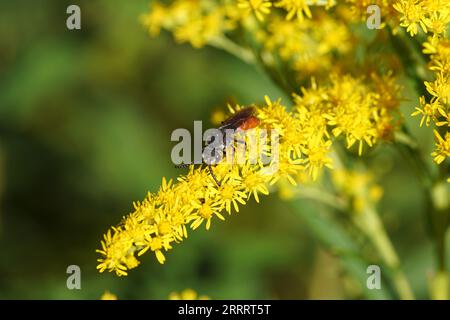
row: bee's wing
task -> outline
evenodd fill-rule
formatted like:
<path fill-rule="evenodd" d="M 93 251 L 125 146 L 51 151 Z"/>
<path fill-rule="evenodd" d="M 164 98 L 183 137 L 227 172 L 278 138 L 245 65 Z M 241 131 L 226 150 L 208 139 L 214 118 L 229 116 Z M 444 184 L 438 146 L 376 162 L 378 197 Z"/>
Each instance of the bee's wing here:
<path fill-rule="evenodd" d="M 240 127 L 245 121 L 247 118 L 254 114 L 254 109 L 253 107 L 249 107 L 239 111 L 229 118 L 223 122 L 221 126 L 219 128 L 220 130 L 231 129 L 236 129 Z"/>

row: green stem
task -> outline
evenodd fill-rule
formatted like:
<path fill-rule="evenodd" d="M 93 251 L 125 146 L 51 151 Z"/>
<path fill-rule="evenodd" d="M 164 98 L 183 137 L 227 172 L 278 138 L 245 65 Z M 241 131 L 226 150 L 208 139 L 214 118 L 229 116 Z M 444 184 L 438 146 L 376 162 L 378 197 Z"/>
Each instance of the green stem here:
<path fill-rule="evenodd" d="M 423 187 L 425 192 L 428 193 L 432 185 L 433 181 L 433 174 L 429 166 L 423 156 L 421 151 L 416 143 L 412 142 L 414 141 L 409 131 L 405 125 L 403 125 L 400 131 L 395 134 L 395 141 L 399 151 L 404 157 L 411 165 Z"/>
<path fill-rule="evenodd" d="M 304 187 L 300 188 L 294 189 L 294 193 L 297 197 L 302 198 L 314 200 L 322 203 L 341 211 L 344 211 L 349 208 L 345 200 L 341 198 L 322 189 L 311 187 Z"/>
<path fill-rule="evenodd" d="M 249 64 L 256 64 L 256 58 L 252 51 L 248 49 L 242 47 L 238 45 L 234 42 L 225 37 L 217 37 L 209 42 L 210 45 L 218 49 L 221 49 L 243 61 Z"/>
<path fill-rule="evenodd" d="M 401 29 L 396 36 L 392 35 L 392 32 L 389 32 L 390 40 L 393 48 L 401 60 L 403 67 L 407 76 L 414 81 L 414 85 L 418 93 L 427 97 L 429 97 L 429 93 L 425 90 L 424 82 L 427 76 L 427 70 L 426 65 L 427 61 L 416 41 L 408 37 L 408 35 Z"/>
<path fill-rule="evenodd" d="M 396 140 L 399 144 L 400 151 L 404 153 L 418 174 L 420 180 L 430 208 L 426 213 L 430 223 L 432 231 L 432 237 L 435 243 L 438 266 L 436 273 L 430 283 L 430 293 L 432 298 L 437 299 L 447 299 L 449 296 L 448 290 L 449 284 L 449 278 L 446 263 L 446 258 L 445 237 L 450 220 L 450 213 L 448 185 L 445 180 L 449 170 L 445 168 L 445 164 L 440 166 L 439 174 L 433 174 L 424 159 L 418 147 L 406 142 L 401 135 L 397 135 Z M 414 82 L 418 93 L 429 98 L 429 94 L 424 86 L 423 82 L 426 77 L 426 62 L 429 57 L 422 55 L 421 45 L 414 39 L 406 39 L 404 31 L 396 37 L 391 37 L 391 42 L 401 59 L 406 73 Z M 404 125 L 401 132 L 406 136 L 411 136 Z"/>
<path fill-rule="evenodd" d="M 371 241 L 383 261 L 391 270 L 393 275 L 392 280 L 394 286 L 400 298 L 406 300 L 414 299 L 414 295 L 410 287 L 409 283 L 400 266 L 400 262 L 397 254 L 389 238 L 382 222 L 378 214 L 372 206 L 366 206 L 364 213 L 353 213 L 353 221 L 359 228 Z M 318 201 L 331 207 L 344 212 L 348 211 L 349 207 L 345 200 L 335 195 L 325 192 L 321 189 L 309 187 L 296 190 L 295 194 L 300 197 Z"/>
<path fill-rule="evenodd" d="M 389 238 L 382 222 L 378 214 L 372 206 L 366 205 L 363 213 L 354 213 L 354 222 L 371 241 L 380 256 L 384 262 L 393 272 L 392 280 L 395 287 L 400 298 L 404 300 L 409 300 L 414 299 L 414 296 L 407 279 L 400 267 L 400 261 L 396 252 Z"/>
<path fill-rule="evenodd" d="M 427 200 L 427 209 L 426 214 L 431 228 L 432 238 L 434 240 L 437 262 L 437 270 L 430 284 L 430 294 L 433 299 L 447 299 L 449 296 L 448 289 L 449 283 L 446 262 L 446 254 L 447 252 L 445 242 L 446 234 L 450 221 L 449 186 L 446 180 L 446 170 L 441 169 L 438 175 L 432 173 L 424 158 L 418 147 L 402 143 L 404 139 L 396 139 L 399 150 L 404 153 L 404 157 L 410 162 L 417 173 Z M 403 134 L 407 136 L 411 136 L 404 126 Z M 442 164 L 440 168 L 444 167 Z"/>
<path fill-rule="evenodd" d="M 372 242 L 374 246 L 387 266 L 391 268 L 393 272 L 393 283 L 401 299 L 413 299 L 414 296 L 407 279 L 401 270 L 398 256 L 389 238 L 379 217 L 374 208 L 368 206 L 362 215 L 355 214 L 355 222 L 368 237 Z M 266 65 L 259 55 L 237 45 L 233 42 L 225 38 L 221 38 L 217 41 L 213 41 L 212 45 L 226 51 L 248 63 L 255 64 L 256 61 L 267 71 L 276 84 L 290 96 L 291 93 L 283 78 L 277 74 L 274 70 Z M 348 205 L 339 198 L 332 195 L 321 192 L 317 189 L 305 189 L 297 192 L 297 196 L 318 200 L 337 209 L 342 210 L 348 209 Z M 343 165 L 337 156 L 335 156 L 339 167 Z"/>
<path fill-rule="evenodd" d="M 449 294 L 449 278 L 447 272 L 443 272 L 441 271 L 436 273 L 433 277 L 430 282 L 430 286 L 431 298 L 435 300 L 448 300 Z"/>
<path fill-rule="evenodd" d="M 433 227 L 437 253 L 438 267 L 436 272 L 431 281 L 430 288 L 430 294 L 433 299 L 441 299 L 445 300 L 449 298 L 449 278 L 446 261 L 446 235 L 450 221 L 450 199 L 449 201 L 450 188 L 444 177 L 443 179 L 434 184 L 431 190 L 431 199 L 433 207 L 432 210 L 432 218 L 431 222 Z"/>
<path fill-rule="evenodd" d="M 267 73 L 272 81 L 282 90 L 290 96 L 293 92 L 282 76 L 274 66 L 270 65 L 264 61 L 263 57 L 259 53 L 252 50 L 240 46 L 226 37 L 217 37 L 210 41 L 209 44 L 211 46 L 224 51 L 249 64 L 254 66 L 261 71 Z"/>
<path fill-rule="evenodd" d="M 369 238 L 383 261 L 393 272 L 392 281 L 400 298 L 407 300 L 414 299 L 413 293 L 410 287 L 409 283 L 400 266 L 400 261 L 381 220 L 374 206 L 370 204 L 370 200 L 368 199 L 367 190 L 364 188 L 358 191 L 360 192 L 359 196 L 365 199 L 366 204 L 364 208 L 363 212 L 353 212 L 353 223 Z M 338 169 L 345 169 L 343 162 L 336 150 L 333 150 L 331 154 L 335 168 Z"/>

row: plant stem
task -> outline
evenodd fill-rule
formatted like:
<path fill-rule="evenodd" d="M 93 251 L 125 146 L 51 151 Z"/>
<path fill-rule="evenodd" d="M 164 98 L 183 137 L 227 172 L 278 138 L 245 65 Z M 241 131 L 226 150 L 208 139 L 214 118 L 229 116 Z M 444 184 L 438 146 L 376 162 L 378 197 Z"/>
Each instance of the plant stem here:
<path fill-rule="evenodd" d="M 438 271 L 431 280 L 430 283 L 430 288 L 431 298 L 435 300 L 448 300 L 449 294 L 449 278 L 447 272 Z"/>
<path fill-rule="evenodd" d="M 418 146 L 414 146 L 406 141 L 402 135 L 397 135 L 396 138 L 401 152 L 405 153 L 407 160 L 411 161 L 414 168 L 417 172 L 427 199 L 427 203 L 431 208 L 426 212 L 432 229 L 432 237 L 435 243 L 438 266 L 435 274 L 430 284 L 430 294 L 433 299 L 447 299 L 449 296 L 448 290 L 449 286 L 449 278 L 446 263 L 446 258 L 445 237 L 450 221 L 450 211 L 448 185 L 445 180 L 448 173 L 445 164 L 442 164 L 438 175 L 433 174 L 423 158 Z M 391 36 L 391 43 L 400 56 L 407 75 L 413 80 L 418 93 L 429 98 L 429 94 L 426 89 L 423 83 L 426 73 L 425 63 L 429 59 L 422 54 L 421 47 L 419 43 L 413 39 L 406 39 L 404 31 L 396 37 Z M 404 125 L 401 132 L 405 136 L 411 137 L 411 136 Z"/>
<path fill-rule="evenodd" d="M 315 200 L 341 211 L 344 211 L 349 208 L 345 200 L 341 198 L 322 189 L 311 187 L 301 187 L 303 188 L 298 188 L 294 190 L 294 194 L 300 198 Z"/>
<path fill-rule="evenodd" d="M 404 158 L 409 162 L 410 162 L 413 169 L 416 173 L 421 183 L 424 190 L 429 190 L 433 183 L 433 175 L 421 152 L 417 143 L 414 144 L 410 141 L 414 141 L 407 127 L 403 125 L 400 132 L 395 134 L 395 141 L 399 151 L 403 154 Z"/>
<path fill-rule="evenodd" d="M 424 81 L 427 77 L 426 58 L 422 53 L 421 49 L 413 39 L 409 38 L 407 34 L 401 29 L 396 36 L 392 35 L 392 32 L 389 32 L 390 40 L 393 48 L 401 60 L 406 75 L 414 81 L 415 88 L 420 95 L 429 96 L 429 94 L 425 88 Z"/>
<path fill-rule="evenodd" d="M 393 274 L 392 279 L 395 287 L 400 298 L 404 300 L 409 300 L 414 299 L 414 296 L 407 279 L 400 267 L 400 262 L 397 254 L 387 234 L 383 224 L 379 216 L 374 207 L 370 205 L 366 205 L 364 211 L 361 213 L 355 213 L 353 219 L 355 223 L 371 241 L 385 264 L 392 270 Z"/>
<path fill-rule="evenodd" d="M 433 185 L 431 189 L 432 215 L 431 223 L 433 228 L 436 245 L 438 264 L 437 270 L 431 281 L 430 288 L 430 294 L 433 299 L 440 299 L 445 300 L 449 298 L 449 279 L 446 261 L 446 235 L 450 220 L 450 215 L 449 184 L 446 182 L 445 177 Z"/>
<path fill-rule="evenodd" d="M 432 173 L 429 167 L 425 161 L 418 147 L 407 144 L 403 144 L 403 139 L 396 139 L 399 150 L 404 153 L 406 159 L 411 162 L 413 167 L 417 173 L 427 200 L 427 210 L 426 214 L 430 224 L 432 236 L 434 241 L 438 266 L 435 274 L 431 280 L 429 288 L 432 299 L 447 299 L 449 296 L 448 290 L 449 284 L 449 279 L 446 263 L 446 254 L 445 237 L 450 221 L 449 185 L 446 181 L 446 170 L 441 169 L 438 175 Z M 405 136 L 411 136 L 405 126 L 402 131 Z M 446 168 L 442 164 L 440 168 Z"/>
<path fill-rule="evenodd" d="M 224 51 L 241 60 L 244 62 L 254 66 L 262 72 L 266 72 L 274 83 L 278 87 L 283 91 L 290 97 L 292 92 L 293 92 L 289 86 L 285 81 L 276 68 L 265 63 L 263 59 L 259 53 L 249 49 L 240 46 L 226 37 L 218 37 L 209 42 L 211 46 Z"/>
<path fill-rule="evenodd" d="M 401 299 L 415 299 L 407 279 L 400 267 L 400 262 L 397 254 L 385 230 L 382 222 L 378 214 L 373 206 L 367 205 L 363 213 L 354 213 L 354 222 L 366 235 L 371 241 L 384 262 L 393 272 L 393 283 Z M 213 41 L 212 45 L 226 51 L 248 63 L 257 65 L 256 62 L 260 63 L 262 67 L 266 69 L 274 82 L 290 96 L 291 92 L 289 92 L 285 83 L 275 74 L 271 68 L 267 69 L 267 67 L 258 55 L 237 45 L 233 42 L 225 38 L 221 38 L 217 41 Z M 339 210 L 344 211 L 348 211 L 348 204 L 340 198 L 331 194 L 323 193 L 320 189 L 306 188 L 297 192 L 297 196 L 318 200 Z M 343 167 L 342 163 L 336 153 L 334 152 L 333 156 L 339 167 Z"/>
<path fill-rule="evenodd" d="M 359 196 L 365 201 L 364 210 L 361 212 L 353 212 L 353 223 L 367 236 L 374 246 L 383 261 L 393 272 L 392 281 L 400 298 L 407 300 L 414 299 L 414 296 L 407 279 L 400 267 L 400 261 L 381 220 L 375 208 L 370 202 L 366 188 L 359 189 Z M 334 166 L 338 169 L 345 169 L 343 162 L 336 150 L 334 150 L 331 154 Z"/>
<path fill-rule="evenodd" d="M 249 64 L 256 64 L 256 59 L 252 51 L 248 49 L 242 47 L 238 45 L 234 42 L 225 37 L 215 37 L 209 44 L 214 47 L 223 50 L 232 55 L 245 62 Z"/>

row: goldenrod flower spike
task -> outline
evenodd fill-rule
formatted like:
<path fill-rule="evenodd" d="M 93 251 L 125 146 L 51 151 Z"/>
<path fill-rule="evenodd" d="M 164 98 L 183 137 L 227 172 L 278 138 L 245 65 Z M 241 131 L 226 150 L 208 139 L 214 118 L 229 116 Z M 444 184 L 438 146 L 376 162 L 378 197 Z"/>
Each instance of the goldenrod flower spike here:
<path fill-rule="evenodd" d="M 424 81 L 424 86 L 429 94 L 430 98 L 423 96 L 419 98 L 419 105 L 412 114 L 412 116 L 421 116 L 419 125 L 423 127 L 424 123 L 428 127 L 432 124 L 440 130 L 433 129 L 436 141 L 436 149 L 431 154 L 437 165 L 441 164 L 449 157 L 449 153 L 450 119 L 450 41 L 447 36 L 446 32 L 450 21 L 450 0 L 430 0 L 424 1 L 414 0 L 399 0 L 394 6 L 402 15 L 401 20 L 403 21 L 401 25 L 407 27 L 407 31 L 413 36 L 417 33 L 417 25 L 420 25 L 424 32 L 432 33 L 423 44 L 423 53 L 429 55 L 430 59 L 428 66 L 429 70 L 435 75 L 433 81 Z"/>
<path fill-rule="evenodd" d="M 346 137 L 348 148 L 358 141 L 360 155 L 362 143 L 366 143 L 370 147 L 378 141 L 390 136 L 385 131 L 385 124 L 394 129 L 398 102 L 393 94 L 390 101 L 384 100 L 388 107 L 381 104 L 380 93 L 388 86 L 393 86 L 389 92 L 394 92 L 397 88 L 390 75 L 385 76 L 384 86 L 367 83 L 362 79 L 334 75 L 330 84 L 320 87 L 314 83 L 311 89 L 302 88 L 302 95 L 294 95 L 295 106 L 290 111 L 282 104 L 280 99 L 273 101 L 265 96 L 265 104 L 261 106 L 254 106 L 260 125 L 256 130 L 265 129 L 269 132 L 275 131 L 279 134 L 278 145 L 272 141 L 264 146 L 263 153 L 271 156 L 269 162 L 251 161 L 250 153 L 246 151 L 243 163 L 229 165 L 223 161 L 214 167 L 214 171 L 221 184 L 217 185 L 205 167 L 195 168 L 191 166 L 188 173 L 179 177 L 174 181 L 163 178 L 159 191 L 155 194 L 149 193 L 144 201 L 135 203 L 133 212 L 123 219 L 121 223 L 107 232 L 102 243 L 98 268 L 100 272 L 107 271 L 114 272 L 119 276 L 127 275 L 127 271 L 138 266 L 137 257 L 151 250 L 159 263 L 163 264 L 166 260 L 165 253 L 188 237 L 188 228 L 194 230 L 204 225 L 207 230 L 211 228 L 214 219 L 225 220 L 225 214 L 237 213 L 251 198 L 260 203 L 260 195 L 269 195 L 269 185 L 282 184 L 286 181 L 294 185 L 304 180 L 302 173 L 307 172 L 313 179 L 317 178 L 323 167 L 333 168 L 330 154 L 333 141 L 330 132 L 336 137 L 342 135 Z M 238 105 L 233 108 L 229 106 L 231 114 L 242 108 Z"/>

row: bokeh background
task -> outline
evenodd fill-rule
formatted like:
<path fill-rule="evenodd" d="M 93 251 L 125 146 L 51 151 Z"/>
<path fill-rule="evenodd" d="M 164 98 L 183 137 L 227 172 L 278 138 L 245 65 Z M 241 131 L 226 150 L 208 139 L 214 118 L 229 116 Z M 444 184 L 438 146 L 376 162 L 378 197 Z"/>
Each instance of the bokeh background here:
<path fill-rule="evenodd" d="M 320 219 L 322 208 L 312 201 L 300 201 L 301 210 L 296 210 L 276 195 L 267 196 L 259 206 L 252 202 L 224 222 L 214 223 L 209 233 L 201 227 L 168 254 L 166 265 L 159 265 L 151 254 L 144 255 L 140 266 L 123 278 L 96 272 L 97 249 L 104 232 L 132 210 L 132 201 L 143 199 L 148 191 L 157 191 L 163 177 L 176 177 L 184 169 L 175 169 L 170 159 L 171 147 L 170 134 L 176 127 L 192 128 L 194 119 L 209 122 L 211 112 L 233 100 L 243 104 L 261 101 L 264 94 L 288 100 L 265 75 L 233 57 L 211 48 L 196 50 L 187 45 L 175 44 L 168 33 L 152 40 L 139 23 L 139 15 L 148 10 L 148 0 L 106 1 L 19 0 L 0 2 L 0 299 L 98 299 L 106 289 L 123 299 L 166 299 L 170 292 L 191 288 L 214 299 L 289 299 L 395 297 L 389 287 L 372 294 L 364 291 L 365 269 L 359 268 L 360 282 L 347 272 L 332 250 L 327 250 L 326 234 L 331 229 L 336 244 L 347 240 L 332 223 Z M 366 156 L 366 161 L 382 164 L 377 177 L 384 190 L 380 211 L 418 298 L 427 298 L 427 276 L 433 269 L 433 249 L 428 237 L 424 213 L 427 209 L 420 187 L 410 168 L 390 145 L 378 147 Z M 82 31 L 66 29 L 66 7 L 78 3 L 82 12 Z M 416 119 L 409 119 L 412 102 L 405 102 L 406 122 L 424 145 L 433 143 L 430 131 L 418 129 Z M 82 268 L 81 290 L 68 290 L 66 268 L 74 263 Z"/>

